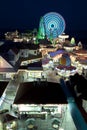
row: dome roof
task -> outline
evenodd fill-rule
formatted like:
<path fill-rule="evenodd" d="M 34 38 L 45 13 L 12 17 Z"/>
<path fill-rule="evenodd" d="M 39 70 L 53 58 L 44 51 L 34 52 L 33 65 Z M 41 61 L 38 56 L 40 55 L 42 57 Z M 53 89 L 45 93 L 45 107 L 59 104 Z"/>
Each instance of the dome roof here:
<path fill-rule="evenodd" d="M 71 60 L 69 55 L 65 53 L 66 54 L 63 54 L 59 61 L 60 65 L 70 66 L 71 64 Z"/>

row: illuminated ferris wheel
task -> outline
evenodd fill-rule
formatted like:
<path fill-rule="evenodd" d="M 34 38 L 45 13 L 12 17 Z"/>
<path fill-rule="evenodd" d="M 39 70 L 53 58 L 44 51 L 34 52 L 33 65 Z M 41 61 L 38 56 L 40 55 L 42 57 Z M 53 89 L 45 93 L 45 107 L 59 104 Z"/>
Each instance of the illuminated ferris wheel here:
<path fill-rule="evenodd" d="M 51 12 L 46 14 L 43 16 L 43 25 L 45 32 L 45 36 L 46 34 L 47 38 L 54 38 L 52 39 L 56 38 L 64 32 L 65 28 L 65 21 L 63 17 L 59 14 L 55 12 Z M 42 24 L 41 22 L 40 26 Z"/>

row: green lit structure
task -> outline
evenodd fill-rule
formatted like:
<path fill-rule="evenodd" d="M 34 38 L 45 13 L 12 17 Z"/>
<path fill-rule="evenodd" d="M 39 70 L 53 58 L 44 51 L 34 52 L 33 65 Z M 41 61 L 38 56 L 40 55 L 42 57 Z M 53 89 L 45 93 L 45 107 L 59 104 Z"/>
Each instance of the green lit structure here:
<path fill-rule="evenodd" d="M 61 15 L 55 12 L 51 12 L 46 14 L 42 17 L 41 17 L 40 21 L 39 26 L 37 37 L 37 39 L 42 39 L 46 38 L 50 40 L 51 41 L 56 38 L 64 32 L 65 28 L 65 21 Z"/>
<path fill-rule="evenodd" d="M 44 19 L 45 18 L 41 17 L 39 25 L 39 28 L 37 36 L 38 39 L 44 39 L 45 37 L 45 30 Z"/>

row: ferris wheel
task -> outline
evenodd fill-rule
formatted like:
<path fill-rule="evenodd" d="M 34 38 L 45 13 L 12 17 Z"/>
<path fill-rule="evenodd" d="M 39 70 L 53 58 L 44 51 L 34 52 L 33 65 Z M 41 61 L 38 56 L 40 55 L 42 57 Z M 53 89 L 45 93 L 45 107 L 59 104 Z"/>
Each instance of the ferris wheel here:
<path fill-rule="evenodd" d="M 43 21 L 45 31 L 45 35 L 49 38 L 52 37 L 53 39 L 56 38 L 64 32 L 65 28 L 65 21 L 63 17 L 58 13 L 54 12 L 49 12 L 51 13 L 48 13 L 43 16 L 43 19 L 44 23 Z"/>

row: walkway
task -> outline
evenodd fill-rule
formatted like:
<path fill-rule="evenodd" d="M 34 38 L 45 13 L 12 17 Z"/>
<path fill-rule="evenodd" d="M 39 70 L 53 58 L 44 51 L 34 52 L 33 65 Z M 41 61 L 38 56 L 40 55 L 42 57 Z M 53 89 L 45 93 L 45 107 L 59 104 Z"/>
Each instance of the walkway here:
<path fill-rule="evenodd" d="M 4 109 L 10 109 L 11 104 L 13 104 L 16 94 L 20 84 L 20 83 L 17 79 L 15 80 L 11 80 L 8 84 L 1 98 L 2 103 L 1 104 L 1 108 Z"/>
<path fill-rule="evenodd" d="M 74 122 L 77 129 L 78 130 L 87 130 L 87 124 L 84 119 L 76 104 L 74 98 L 68 89 L 63 79 L 60 79 L 61 86 L 67 98 L 68 103 L 70 111 L 72 117 Z"/>

